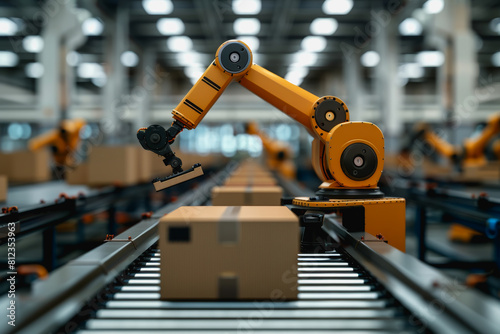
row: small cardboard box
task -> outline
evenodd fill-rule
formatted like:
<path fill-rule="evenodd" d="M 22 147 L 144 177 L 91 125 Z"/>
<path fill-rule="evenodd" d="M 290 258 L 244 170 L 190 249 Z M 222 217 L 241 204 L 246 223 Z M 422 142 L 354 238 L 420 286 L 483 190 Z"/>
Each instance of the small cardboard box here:
<path fill-rule="evenodd" d="M 45 182 L 51 180 L 51 170 L 50 163 L 51 159 L 49 151 L 44 149 L 33 151 L 24 150 L 26 151 L 15 151 L 5 155 L 5 159 L 7 160 L 8 168 L 7 176 L 11 182 L 28 183 L 32 183 Z M 2 160 L 4 160 L 3 156 Z"/>
<path fill-rule="evenodd" d="M 181 207 L 160 219 L 159 228 L 161 259 L 160 265 L 161 281 L 161 299 L 297 299 L 297 256 L 299 249 L 299 220 L 287 207 L 207 207 Z"/>
<path fill-rule="evenodd" d="M 8 184 L 7 177 L 4 175 L 0 175 L 0 202 L 4 202 L 7 200 L 7 196 Z"/>
<path fill-rule="evenodd" d="M 138 149 L 134 146 L 101 146 L 99 147 L 94 147 L 88 159 L 88 184 L 92 186 L 99 186 L 117 184 L 125 186 L 135 184 L 139 182 L 138 163 Z"/>
<path fill-rule="evenodd" d="M 66 183 L 74 185 L 78 185 L 87 184 L 88 182 L 88 175 L 89 167 L 87 162 L 78 165 L 74 168 L 67 168 L 66 171 L 65 180 L 66 178 Z"/>
<path fill-rule="evenodd" d="M 283 194 L 283 189 L 278 186 L 224 186 L 220 187 L 214 187 L 212 190 L 212 205 L 217 206 L 237 206 L 241 205 L 254 206 L 279 206 L 281 203 L 281 198 Z"/>

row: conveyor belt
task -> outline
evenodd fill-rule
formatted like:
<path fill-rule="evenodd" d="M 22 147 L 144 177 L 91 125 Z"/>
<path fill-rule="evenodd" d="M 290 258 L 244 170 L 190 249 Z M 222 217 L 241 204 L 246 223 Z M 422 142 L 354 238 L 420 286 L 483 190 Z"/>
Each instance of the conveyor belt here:
<path fill-rule="evenodd" d="M 397 301 L 351 258 L 340 249 L 324 254 L 298 254 L 298 269 L 299 273 L 298 300 L 294 301 L 163 301 L 159 299 L 160 281 L 159 265 L 160 257 L 159 250 L 154 248 L 145 252 L 116 283 L 109 286 L 100 293 L 104 301 L 89 320 L 82 322 L 81 328 L 75 332 L 79 334 L 116 333 L 158 333 L 162 332 L 175 333 L 225 333 L 243 331 L 273 332 L 290 333 L 307 331 L 307 333 L 322 332 L 328 330 L 370 333 L 380 332 L 391 333 L 412 333 L 417 331 L 417 327 L 411 327 L 408 320 L 409 315 Z M 82 313 L 90 313 L 84 309 Z"/>

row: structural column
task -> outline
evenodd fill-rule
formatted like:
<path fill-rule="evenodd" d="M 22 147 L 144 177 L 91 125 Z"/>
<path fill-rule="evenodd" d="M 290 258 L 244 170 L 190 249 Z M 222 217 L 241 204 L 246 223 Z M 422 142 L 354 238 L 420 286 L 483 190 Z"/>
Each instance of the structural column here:
<path fill-rule="evenodd" d="M 373 83 L 375 85 L 374 89 L 377 99 L 377 104 L 380 111 L 381 120 L 380 124 L 383 128 L 384 134 L 386 138 L 386 146 L 397 145 L 392 141 L 396 140 L 403 130 L 402 103 L 402 97 L 403 91 L 398 79 L 399 57 L 400 52 L 399 47 L 399 35 L 395 25 L 390 25 L 386 27 L 381 27 L 380 33 L 375 36 L 374 43 L 374 47 L 380 56 L 380 62 L 375 69 L 376 73 L 375 79 Z"/>
<path fill-rule="evenodd" d="M 66 54 L 86 42 L 86 37 L 83 33 L 81 27 L 82 22 L 76 14 L 75 9 L 70 3 L 65 2 L 59 6 L 51 7 L 47 10 L 54 14 L 46 23 L 41 34 L 44 41 L 44 47 L 37 60 L 43 65 L 44 70 L 44 74 L 41 78 L 37 80 L 37 90 L 39 98 L 40 122 L 49 125 L 55 125 L 61 120 L 67 117 L 67 113 L 71 103 L 72 89 L 74 89 L 74 77 L 66 61 Z"/>

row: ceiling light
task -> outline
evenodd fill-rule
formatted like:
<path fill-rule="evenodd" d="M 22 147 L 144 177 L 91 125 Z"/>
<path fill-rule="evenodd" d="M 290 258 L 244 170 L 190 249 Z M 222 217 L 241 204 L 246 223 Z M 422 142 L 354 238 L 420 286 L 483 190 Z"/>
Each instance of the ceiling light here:
<path fill-rule="evenodd" d="M 330 15 L 344 15 L 348 14 L 351 10 L 353 6 L 353 1 L 351 0 L 325 0 L 325 1 L 322 6 L 322 9 L 325 14 Z"/>
<path fill-rule="evenodd" d="M 254 18 L 239 18 L 234 21 L 233 28 L 235 34 L 238 35 L 257 35 L 260 31 L 260 22 L 258 19 Z"/>
<path fill-rule="evenodd" d="M 122 53 L 120 57 L 120 60 L 123 66 L 128 67 L 136 67 L 139 62 L 139 58 L 137 54 L 131 51 L 126 51 Z"/>
<path fill-rule="evenodd" d="M 12 36 L 16 34 L 18 30 L 18 28 L 17 24 L 13 21 L 7 18 L 0 18 L 0 36 Z"/>
<path fill-rule="evenodd" d="M 491 30 L 499 34 L 500 34 L 500 18 L 496 18 L 492 20 L 491 20 L 489 25 Z"/>
<path fill-rule="evenodd" d="M 103 68 L 100 64 L 96 63 L 92 63 L 88 62 L 90 63 L 81 63 L 78 67 L 77 71 L 77 75 L 81 78 L 87 79 L 105 77 L 106 75 Z"/>
<path fill-rule="evenodd" d="M 285 75 L 285 79 L 295 85 L 300 86 L 300 85 L 303 81 L 305 76 L 301 76 L 296 73 L 297 72 L 290 71 Z"/>
<path fill-rule="evenodd" d="M 420 64 L 416 63 L 407 63 L 399 66 L 398 70 L 398 74 L 400 78 L 415 79 L 422 78 L 424 75 L 424 70 L 422 66 Z"/>
<path fill-rule="evenodd" d="M 106 75 L 98 77 L 95 78 L 91 78 L 91 82 L 96 86 L 99 87 L 104 87 L 107 81 L 107 79 Z"/>
<path fill-rule="evenodd" d="M 378 53 L 375 51 L 367 51 L 367 52 L 363 54 L 360 58 L 360 60 L 361 64 L 365 67 L 374 67 L 378 65 L 380 61 L 380 57 Z"/>
<path fill-rule="evenodd" d="M 420 22 L 414 18 L 406 18 L 406 19 L 402 21 L 399 25 L 399 31 L 401 35 L 406 36 L 414 36 L 421 35 L 423 28 Z"/>
<path fill-rule="evenodd" d="M 184 24 L 182 20 L 178 18 L 163 18 L 158 20 L 157 24 L 157 28 L 159 32 L 163 35 L 179 35 L 184 33 L 185 28 Z"/>
<path fill-rule="evenodd" d="M 91 17 L 92 18 L 87 18 L 82 24 L 82 30 L 85 36 L 97 36 L 102 34 L 104 28 L 102 23 L 99 19 Z"/>
<path fill-rule="evenodd" d="M 202 67 L 196 66 L 189 66 L 184 69 L 184 72 L 187 77 L 191 79 L 195 79 L 197 80 L 202 77 L 203 73 L 204 75 L 204 70 Z"/>
<path fill-rule="evenodd" d="M 436 14 L 442 11 L 444 7 L 444 1 L 442 0 L 428 0 L 428 1 L 424 3 L 423 8 L 426 13 L 431 14 Z"/>
<path fill-rule="evenodd" d="M 416 57 L 417 62 L 422 66 L 425 67 L 437 67 L 441 66 L 444 62 L 444 56 L 442 52 L 438 51 L 423 51 L 419 53 L 418 53 Z"/>
<path fill-rule="evenodd" d="M 192 49 L 193 45 L 192 39 L 186 36 L 174 36 L 167 39 L 167 46 L 171 51 L 176 52 L 186 52 Z"/>
<path fill-rule="evenodd" d="M 78 52 L 74 51 L 70 51 L 67 55 L 66 57 L 66 61 L 69 66 L 73 67 L 77 66 L 80 60 L 80 55 Z"/>
<path fill-rule="evenodd" d="M 260 0 L 233 0 L 232 5 L 232 9 L 235 14 L 240 15 L 254 15 L 260 13 L 262 5 Z"/>
<path fill-rule="evenodd" d="M 317 54 L 315 53 L 307 52 L 303 51 L 299 51 L 293 55 L 293 63 L 290 65 L 293 67 L 300 66 L 298 67 L 307 66 L 312 66 L 316 64 L 317 58 Z"/>
<path fill-rule="evenodd" d="M 202 66 L 201 63 L 201 55 L 196 52 L 182 52 L 184 53 L 180 53 L 176 54 L 176 58 L 178 63 L 182 66 L 198 66 L 196 65 Z"/>
<path fill-rule="evenodd" d="M 312 21 L 312 22 L 310 26 L 310 32 L 314 35 L 321 35 L 326 36 L 334 34 L 338 27 L 338 21 L 333 18 L 317 18 Z"/>
<path fill-rule="evenodd" d="M 9 51 L 0 51 L 0 67 L 13 67 L 17 65 L 19 61 L 19 57 L 14 53 Z"/>
<path fill-rule="evenodd" d="M 25 73 L 27 77 L 32 78 L 41 78 L 44 72 L 44 68 L 42 64 L 38 62 L 33 62 L 35 63 L 30 63 L 26 64 L 25 69 Z"/>
<path fill-rule="evenodd" d="M 254 52 L 253 52 L 252 56 L 252 60 L 254 64 L 261 64 L 261 57 L 262 57 L 260 53 Z"/>
<path fill-rule="evenodd" d="M 143 0 L 142 5 L 144 9 L 148 14 L 153 15 L 167 15 L 171 13 L 172 13 L 174 7 L 171 1 L 169 0 Z"/>
<path fill-rule="evenodd" d="M 252 51 L 256 51 L 259 49 L 260 43 L 259 38 L 254 36 L 240 36 L 235 39 L 240 40 L 249 46 L 249 47 Z"/>
<path fill-rule="evenodd" d="M 323 51 L 326 47 L 327 43 L 326 38 L 325 38 L 321 36 L 307 36 L 302 40 L 301 45 L 301 49 L 308 52 L 319 52 Z"/>
<path fill-rule="evenodd" d="M 296 67 L 289 67 L 287 74 L 288 75 L 295 77 L 298 77 L 303 78 L 307 76 L 309 72 L 309 69 L 306 67 L 294 66 Z"/>
<path fill-rule="evenodd" d="M 36 53 L 41 52 L 44 46 L 44 42 L 42 37 L 38 36 L 27 36 L 23 39 L 22 43 L 23 47 L 27 52 Z"/>
<path fill-rule="evenodd" d="M 500 52 L 497 52 L 492 55 L 491 60 L 492 64 L 496 67 L 500 67 Z"/>

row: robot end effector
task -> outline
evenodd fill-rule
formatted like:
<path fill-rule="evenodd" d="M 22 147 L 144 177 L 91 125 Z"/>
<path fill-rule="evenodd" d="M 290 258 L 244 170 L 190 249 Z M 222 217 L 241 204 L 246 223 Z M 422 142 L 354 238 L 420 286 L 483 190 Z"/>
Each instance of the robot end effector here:
<path fill-rule="evenodd" d="M 163 157 L 163 161 L 166 166 L 172 166 L 174 175 L 175 174 L 182 172 L 182 161 L 180 158 L 176 157 L 170 146 L 174 142 L 176 137 L 185 127 L 178 121 L 174 121 L 169 129 L 167 130 L 163 127 L 159 125 L 152 125 L 147 128 L 142 128 L 138 130 L 137 137 L 140 143 L 143 148 Z"/>

